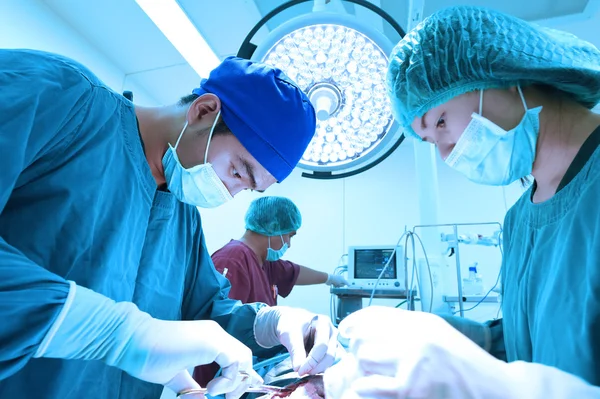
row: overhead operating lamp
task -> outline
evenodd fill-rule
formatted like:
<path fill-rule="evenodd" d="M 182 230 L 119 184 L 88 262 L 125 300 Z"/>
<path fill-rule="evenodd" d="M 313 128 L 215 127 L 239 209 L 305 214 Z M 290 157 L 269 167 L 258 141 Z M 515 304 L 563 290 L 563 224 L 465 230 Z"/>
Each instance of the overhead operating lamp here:
<path fill-rule="evenodd" d="M 291 7 L 311 0 L 292 0 L 276 8 L 259 21 L 245 39 L 238 53 L 240 57 L 261 61 L 280 68 L 306 92 L 316 110 L 317 128 L 314 136 L 298 166 L 313 173 L 306 172 L 301 175 L 308 178 L 331 179 L 351 176 L 373 167 L 392 153 L 402 141 L 404 136 L 392 116 L 390 104 L 386 94 L 385 79 L 389 55 L 393 46 L 390 40 L 381 32 L 361 22 L 353 16 L 325 11 L 315 11 L 290 20 L 273 30 L 259 46 L 251 42 L 257 31 L 274 16 Z M 404 32 L 391 16 L 367 0 L 344 0 L 372 11 L 389 23 L 400 36 L 404 37 Z"/>

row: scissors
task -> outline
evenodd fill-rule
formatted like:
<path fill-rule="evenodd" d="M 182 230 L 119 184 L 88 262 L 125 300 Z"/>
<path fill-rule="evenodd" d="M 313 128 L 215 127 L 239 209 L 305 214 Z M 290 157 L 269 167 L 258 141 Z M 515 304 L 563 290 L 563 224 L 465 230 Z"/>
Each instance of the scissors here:
<path fill-rule="evenodd" d="M 258 386 L 254 387 L 248 387 L 245 392 L 248 393 L 262 393 L 266 394 L 275 393 L 285 393 L 293 391 L 293 389 L 262 384 Z M 189 396 L 199 394 L 207 394 L 207 388 L 194 388 L 182 391 L 177 394 L 177 398 Z M 242 381 L 243 381 L 249 377 L 248 373 L 242 372 L 239 373 L 243 376 Z"/>
<path fill-rule="evenodd" d="M 261 393 L 265 394 L 276 393 L 284 393 L 291 392 L 292 390 L 284 387 L 280 387 L 268 385 L 259 385 L 261 386 L 251 387 L 247 388 L 245 392 L 248 393 Z M 197 394 L 207 394 L 207 388 L 196 388 L 194 389 L 190 389 L 182 391 L 177 395 L 177 398 L 184 397 Z"/>

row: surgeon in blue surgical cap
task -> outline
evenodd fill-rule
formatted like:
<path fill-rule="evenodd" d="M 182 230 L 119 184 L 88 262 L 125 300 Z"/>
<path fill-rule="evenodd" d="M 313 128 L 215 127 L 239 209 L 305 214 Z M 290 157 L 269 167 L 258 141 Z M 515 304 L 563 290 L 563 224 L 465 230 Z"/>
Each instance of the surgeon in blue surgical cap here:
<path fill-rule="evenodd" d="M 600 100 L 600 50 L 570 34 L 542 28 L 488 9 L 472 7 L 454 7 L 433 14 L 402 39 L 392 52 L 387 79 L 392 108 L 407 136 L 434 144 L 447 165 L 479 184 L 503 186 L 529 177 L 533 183 L 507 214 L 504 225 L 504 256 L 502 268 L 503 319 L 480 323 L 457 317 L 440 318 L 434 315 L 386 308 L 369 308 L 349 316 L 338 326 L 351 354 L 324 374 L 329 397 L 358 398 L 600 398 L 600 116 L 591 110 Z"/>
<path fill-rule="evenodd" d="M 281 182 L 292 172 L 315 132 L 315 113 L 305 94 L 278 69 L 237 58 L 227 58 L 188 96 L 168 107 L 140 108 L 104 85 L 92 72 L 73 60 L 58 55 L 28 50 L 0 50 L 0 309 L 0 398 L 159 398 L 164 384 L 176 392 L 199 387 L 186 370 L 215 361 L 222 367 L 222 374 L 208 384 L 209 393 L 238 398 L 248 386 L 262 382 L 252 368 L 252 354 L 260 356 L 283 344 L 292 354 L 294 366 L 301 374 L 319 373 L 333 362 L 337 334 L 329 319 L 301 310 L 228 300 L 229 282 L 216 272 L 206 249 L 198 207 L 218 207 L 244 189 L 265 190 L 275 182 Z"/>

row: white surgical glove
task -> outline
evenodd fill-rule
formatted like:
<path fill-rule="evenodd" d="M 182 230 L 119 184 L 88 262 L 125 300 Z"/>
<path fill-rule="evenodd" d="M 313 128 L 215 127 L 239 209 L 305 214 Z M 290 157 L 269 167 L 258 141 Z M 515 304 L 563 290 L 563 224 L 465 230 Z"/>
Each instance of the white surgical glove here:
<path fill-rule="evenodd" d="M 290 353 L 293 369 L 301 375 L 321 373 L 333 364 L 338 350 L 337 331 L 327 316 L 317 315 L 302 309 L 279 306 L 262 308 L 257 315 L 254 328 L 256 342 L 263 347 L 268 348 L 281 344 L 285 346 Z"/>
<path fill-rule="evenodd" d="M 216 362 L 222 367 L 222 375 L 209 383 L 207 388 L 211 395 L 226 394 L 228 399 L 241 397 L 248 386 L 262 383 L 262 379 L 253 371 L 251 350 L 231 336 L 214 321 L 166 321 L 155 319 L 138 309 L 134 304 L 126 302 L 117 303 L 95 292 L 72 283 L 67 301 L 61 313 L 39 347 L 34 357 L 101 360 L 109 365 L 114 366 L 141 380 L 164 385 L 176 392 L 199 387 L 187 370 L 196 366 Z M 244 378 L 240 372 L 248 373 L 249 377 Z"/>
<path fill-rule="evenodd" d="M 553 397 L 600 398 L 600 388 L 592 386 L 578 378 L 554 368 L 537 364 L 521 362 L 506 363 L 494 358 L 439 317 L 428 313 L 407 311 L 385 307 L 370 307 L 349 315 L 339 326 L 341 340 L 348 343 L 348 352 L 341 361 L 325 372 L 324 378 L 326 397 L 345 399 L 367 398 L 454 399 L 539 399 Z"/>
<path fill-rule="evenodd" d="M 341 287 L 349 285 L 348 281 L 342 276 L 340 275 L 333 274 L 329 274 L 327 279 L 328 280 L 324 283 L 329 286 L 333 285 L 335 287 Z"/>

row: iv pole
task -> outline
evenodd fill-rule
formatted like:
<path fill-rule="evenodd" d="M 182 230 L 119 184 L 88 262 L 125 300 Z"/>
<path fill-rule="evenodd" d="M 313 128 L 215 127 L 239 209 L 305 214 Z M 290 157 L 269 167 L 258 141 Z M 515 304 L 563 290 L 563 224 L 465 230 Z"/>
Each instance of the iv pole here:
<path fill-rule="evenodd" d="M 413 227 L 412 232 L 415 233 L 418 228 L 422 229 L 427 228 L 453 227 L 454 238 L 456 241 L 456 245 L 454 246 L 455 254 L 455 261 L 457 278 L 458 298 L 460 317 L 464 317 L 464 308 L 462 286 L 462 279 L 460 261 L 458 226 L 474 226 L 495 225 L 499 227 L 499 231 L 502 232 L 502 225 L 498 222 L 482 222 L 480 223 L 466 223 L 446 224 L 418 225 Z M 497 245 L 501 245 L 500 238 Z"/>

